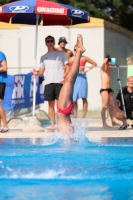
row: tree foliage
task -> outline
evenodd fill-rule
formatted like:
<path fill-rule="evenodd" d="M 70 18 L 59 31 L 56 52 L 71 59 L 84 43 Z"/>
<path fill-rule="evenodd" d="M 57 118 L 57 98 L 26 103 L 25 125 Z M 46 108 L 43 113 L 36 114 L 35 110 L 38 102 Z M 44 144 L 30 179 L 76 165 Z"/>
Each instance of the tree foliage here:
<path fill-rule="evenodd" d="M 113 23 L 119 25 L 132 31 L 133 31 L 133 0 L 83 0 L 85 1 L 77 0 L 54 0 L 52 1 L 59 2 L 65 4 L 70 5 L 77 8 L 88 11 L 89 12 L 91 17 L 95 17 L 104 19 Z M 10 2 L 17 1 L 15 0 L 0 0 L 0 5 L 2 5 Z"/>
<path fill-rule="evenodd" d="M 0 5 L 2 5 L 10 2 L 10 0 L 0 0 Z"/>
<path fill-rule="evenodd" d="M 118 25 L 133 31 L 133 0 L 83 0 L 85 1 L 77 0 L 60 0 L 61 3 L 67 4 L 78 8 L 81 9 L 89 11 L 91 17 L 95 17 L 104 19 Z M 59 0 L 53 0 L 57 2 Z"/>

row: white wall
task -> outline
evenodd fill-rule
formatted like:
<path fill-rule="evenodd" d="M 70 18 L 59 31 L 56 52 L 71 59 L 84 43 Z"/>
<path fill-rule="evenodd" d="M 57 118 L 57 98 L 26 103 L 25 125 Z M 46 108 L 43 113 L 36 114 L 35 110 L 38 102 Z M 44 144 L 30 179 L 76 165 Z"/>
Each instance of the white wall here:
<path fill-rule="evenodd" d="M 119 65 L 125 64 L 125 58 L 131 54 L 133 50 L 133 40 L 125 36 L 118 33 L 106 30 L 102 27 L 92 28 L 68 28 L 61 26 L 38 26 L 38 36 L 37 59 L 37 67 L 39 67 L 40 57 L 47 52 L 47 48 L 46 48 L 44 39 L 49 35 L 55 36 L 56 46 L 58 48 L 58 41 L 59 37 L 63 36 L 67 38 L 68 43 L 65 48 L 70 48 L 72 51 L 75 44 L 77 34 L 80 33 L 82 34 L 84 39 L 84 43 L 86 50 L 85 55 L 91 58 L 97 62 L 98 66 L 101 66 L 104 56 L 108 52 L 112 57 L 116 57 Z M 6 30 L 0 30 L 0 50 L 4 52 L 7 56 L 9 72 L 10 74 L 19 73 L 29 73 L 30 69 L 34 67 L 34 61 L 35 39 L 35 26 L 22 26 L 18 29 Z M 101 83 L 100 82 L 100 71 L 99 73 L 100 68 L 96 66 L 96 68 L 87 73 L 87 75 L 89 86 L 88 96 L 89 106 L 89 110 L 97 110 L 101 109 L 101 99 L 99 93 Z M 83 101 L 79 100 L 79 109 L 82 109 L 82 102 Z M 47 111 L 47 103 L 46 103 L 41 107 Z M 89 66 L 89 64 L 86 65 Z"/>
<path fill-rule="evenodd" d="M 39 66 L 40 59 L 41 55 L 45 54 L 47 51 L 44 40 L 48 35 L 51 35 L 55 37 L 56 45 L 57 48 L 58 46 L 58 41 L 59 37 L 63 36 L 67 38 L 68 43 L 65 48 L 69 48 L 73 50 L 76 41 L 76 37 L 78 33 L 82 34 L 84 38 L 84 43 L 86 48 L 86 52 L 85 54 L 96 61 L 100 66 L 102 61 L 104 51 L 103 46 L 104 40 L 103 36 L 104 30 L 103 28 L 71 28 L 71 29 L 61 26 L 39 26 L 38 29 L 38 36 L 37 57 L 37 66 Z M 29 68 L 34 66 L 34 59 L 35 37 L 35 26 L 22 26 L 18 29 L 0 30 L 0 49 L 5 52 L 6 55 L 8 60 L 9 66 L 9 68 L 18 67 L 24 68 L 27 67 Z"/>
<path fill-rule="evenodd" d="M 4 52 L 6 55 L 8 62 L 8 67 L 10 68 L 14 67 L 18 67 L 18 60 L 19 56 L 18 51 L 18 37 L 19 29 L 15 29 L 11 30 L 10 29 L 8 30 L 0 30 L 0 50 Z"/>

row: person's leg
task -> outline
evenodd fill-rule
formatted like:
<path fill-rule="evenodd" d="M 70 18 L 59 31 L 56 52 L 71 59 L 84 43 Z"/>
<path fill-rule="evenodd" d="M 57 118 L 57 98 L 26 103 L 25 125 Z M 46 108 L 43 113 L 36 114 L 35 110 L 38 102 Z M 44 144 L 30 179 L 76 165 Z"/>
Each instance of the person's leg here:
<path fill-rule="evenodd" d="M 1 117 L 0 115 L 0 133 L 2 129 L 1 125 L 1 120 L 2 122 Z"/>
<path fill-rule="evenodd" d="M 75 102 L 74 103 L 74 109 L 73 114 L 74 112 L 74 117 L 77 118 L 78 105 L 77 101 Z"/>
<path fill-rule="evenodd" d="M 75 61 L 74 59 L 73 65 L 72 65 L 70 70 L 65 79 L 64 83 L 60 92 L 59 98 L 58 101 L 58 107 L 64 109 L 62 108 L 66 108 L 71 104 L 72 100 L 72 97 L 74 85 L 76 77 L 79 71 L 79 66 L 80 58 L 82 54 L 85 50 L 85 48 L 83 46 L 83 40 L 81 35 L 78 35 L 77 39 L 76 50 Z"/>
<path fill-rule="evenodd" d="M 8 125 L 7 124 L 5 112 L 1 104 L 2 104 L 2 100 L 0 98 L 0 119 L 2 120 L 4 128 L 8 129 Z"/>
<path fill-rule="evenodd" d="M 114 112 L 114 114 L 115 118 L 121 121 L 122 121 L 123 124 L 121 125 L 126 126 L 127 124 L 125 118 L 124 112 L 122 110 L 118 109 L 117 108 Z"/>
<path fill-rule="evenodd" d="M 51 131 L 54 130 L 54 125 L 55 113 L 54 108 L 55 104 L 55 100 L 51 101 L 48 101 L 48 111 L 51 124 Z"/>
<path fill-rule="evenodd" d="M 121 125 L 115 122 L 114 109 L 114 105 L 113 98 L 114 94 L 115 93 L 111 92 L 109 94 L 109 107 L 110 105 L 109 109 L 109 113 L 111 118 L 112 126 L 116 126 Z"/>
<path fill-rule="evenodd" d="M 106 120 L 106 116 L 105 118 L 106 111 L 108 107 L 109 97 L 108 91 L 103 91 L 102 93 L 101 91 L 102 103 L 102 109 L 101 114 L 103 125 L 104 128 L 109 127 L 111 127 L 107 125 Z"/>
<path fill-rule="evenodd" d="M 82 98 L 83 102 L 83 118 L 85 118 L 87 113 L 88 106 L 88 102 L 86 98 Z"/>

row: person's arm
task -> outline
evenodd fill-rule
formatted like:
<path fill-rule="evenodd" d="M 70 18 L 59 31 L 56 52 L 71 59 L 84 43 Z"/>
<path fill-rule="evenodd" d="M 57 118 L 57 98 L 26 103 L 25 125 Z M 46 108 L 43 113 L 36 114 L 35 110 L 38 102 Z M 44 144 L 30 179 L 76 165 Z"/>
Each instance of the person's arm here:
<path fill-rule="evenodd" d="M 97 63 L 93 60 L 86 56 L 83 56 L 83 59 L 86 60 L 84 61 L 89 63 L 93 65 L 86 70 L 85 70 L 84 74 L 85 72 L 85 74 L 96 66 L 97 66 Z"/>
<path fill-rule="evenodd" d="M 70 50 L 70 57 L 74 56 L 73 52 Z"/>
<path fill-rule="evenodd" d="M 1 66 L 0 68 L 0 72 L 6 72 L 7 70 L 7 62 L 8 61 L 4 60 L 0 62 Z"/>
<path fill-rule="evenodd" d="M 114 107 L 115 111 L 119 111 L 120 109 L 119 107 L 120 103 L 120 102 L 117 98 L 114 103 Z"/>
<path fill-rule="evenodd" d="M 32 68 L 31 73 L 40 77 L 43 76 L 45 70 L 45 66 L 43 62 L 43 55 L 40 59 L 40 68 L 33 69 Z"/>
<path fill-rule="evenodd" d="M 69 73 L 70 69 L 70 65 L 68 63 L 64 65 L 65 67 L 65 72 L 64 76 L 67 77 L 65 76 Z"/>
<path fill-rule="evenodd" d="M 64 83 L 64 81 L 66 77 L 69 72 L 70 68 L 69 64 L 66 64 L 64 65 L 65 67 L 64 73 L 65 72 L 63 77 L 61 81 L 60 82 L 60 83 Z"/>
<path fill-rule="evenodd" d="M 70 67 L 67 56 L 65 55 L 67 54 L 63 52 L 63 56 L 64 70 L 64 79 L 69 72 L 70 70 Z"/>
<path fill-rule="evenodd" d="M 101 70 L 105 71 L 105 65 L 108 61 L 108 58 L 105 58 L 101 67 Z"/>
<path fill-rule="evenodd" d="M 116 110 L 117 110 L 121 109 L 119 107 L 121 103 L 121 92 L 120 89 L 116 97 L 116 99 L 114 105 Z"/>
<path fill-rule="evenodd" d="M 32 68 L 31 73 L 40 77 L 43 76 L 45 69 L 46 68 L 40 68 L 39 70 L 35 69 L 33 69 Z"/>

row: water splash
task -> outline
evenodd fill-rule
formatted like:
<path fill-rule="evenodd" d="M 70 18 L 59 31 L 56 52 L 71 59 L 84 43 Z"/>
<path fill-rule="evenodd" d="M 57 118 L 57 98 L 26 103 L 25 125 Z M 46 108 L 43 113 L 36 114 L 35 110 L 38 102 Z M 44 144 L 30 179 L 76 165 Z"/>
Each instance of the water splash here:
<path fill-rule="evenodd" d="M 52 145 L 56 143 L 57 145 L 57 143 L 61 145 L 65 145 L 69 144 L 68 145 L 72 144 L 77 145 L 82 144 L 82 145 L 86 143 L 88 140 L 86 138 L 86 130 L 87 132 L 86 127 L 88 126 L 88 122 L 86 122 L 83 118 L 82 121 L 81 119 L 79 123 L 79 121 L 75 123 L 68 127 L 68 131 L 65 133 L 59 132 L 57 129 L 54 134 L 54 135 L 51 136 L 44 139 L 43 145 Z M 74 132 L 70 132 L 70 130 L 72 130 L 71 126 L 72 128 L 73 126 Z"/>

